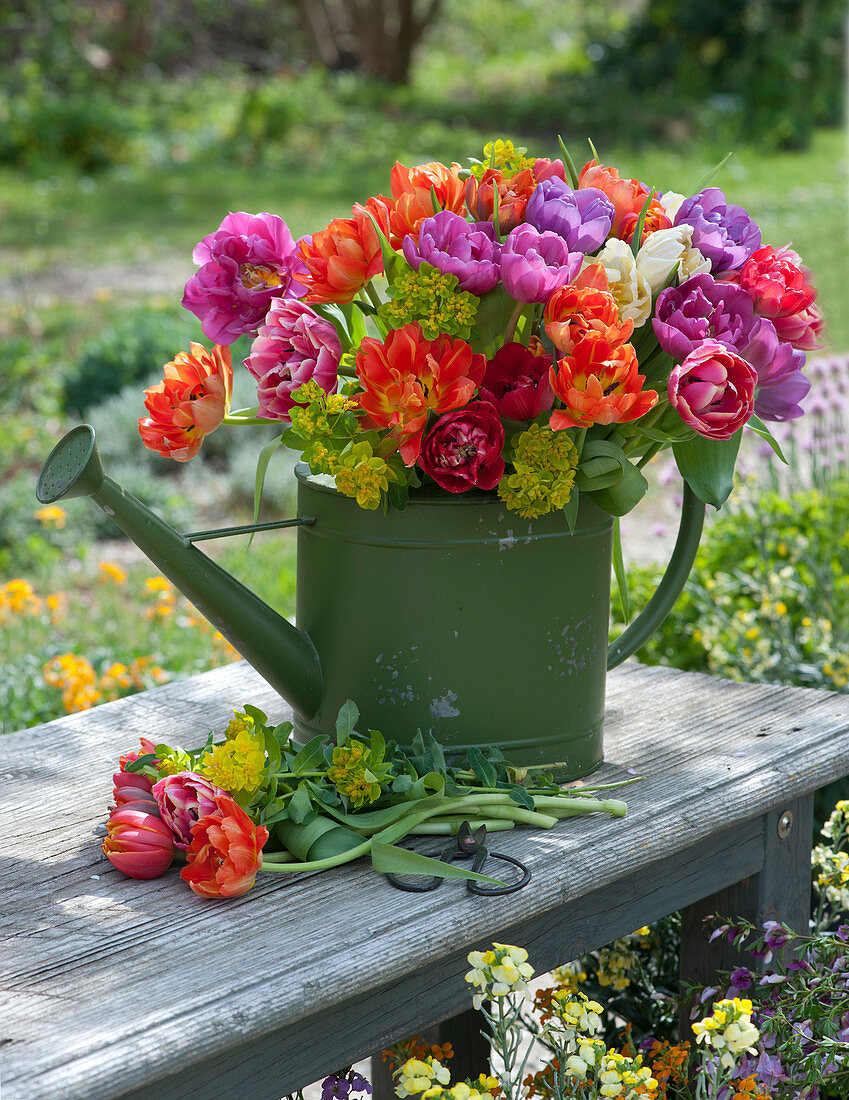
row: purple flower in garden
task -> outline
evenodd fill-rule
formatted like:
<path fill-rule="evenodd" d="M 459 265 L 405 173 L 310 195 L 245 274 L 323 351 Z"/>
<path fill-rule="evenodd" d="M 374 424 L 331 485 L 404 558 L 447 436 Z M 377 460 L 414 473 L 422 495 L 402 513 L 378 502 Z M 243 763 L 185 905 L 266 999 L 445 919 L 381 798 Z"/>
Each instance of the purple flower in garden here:
<path fill-rule="evenodd" d="M 442 211 L 424 220 L 420 226 L 418 246 L 410 236 L 404 237 L 403 248 L 405 258 L 416 271 L 424 260 L 441 272 L 457 276 L 460 289 L 478 295 L 484 294 L 496 285 L 500 277 L 501 246 L 497 243 L 494 226 L 488 222 L 470 223 L 460 216 L 449 211 Z"/>
<path fill-rule="evenodd" d="M 224 345 L 232 344 L 240 335 L 255 331 L 264 319 L 274 297 L 302 297 L 307 290 L 297 280 L 307 270 L 297 255 L 296 243 L 282 218 L 268 213 L 252 214 L 239 212 L 227 214 L 216 232 L 206 236 L 193 250 L 193 260 L 201 269 L 186 282 L 182 304 L 200 319 L 202 330 L 208 339 Z"/>
<path fill-rule="evenodd" d="M 346 1100 L 350 1093 L 362 1093 L 370 1095 L 372 1091 L 372 1086 L 364 1077 L 351 1068 L 344 1074 L 333 1074 L 324 1079 L 322 1086 L 321 1100 Z"/>
<path fill-rule="evenodd" d="M 730 975 L 730 984 L 738 990 L 745 990 L 751 987 L 752 983 L 752 972 L 746 967 L 738 967 Z"/>
<path fill-rule="evenodd" d="M 565 240 L 556 233 L 548 231 L 541 232 L 531 225 L 523 223 L 512 230 L 503 244 L 501 254 L 501 277 L 506 291 L 518 302 L 531 303 L 547 301 L 554 290 L 571 282 L 580 269 L 583 257 L 579 252 L 570 252 Z"/>
<path fill-rule="evenodd" d="M 570 252 L 591 253 L 599 249 L 609 235 L 615 212 L 614 206 L 600 189 L 590 187 L 573 191 L 563 180 L 553 178 L 541 182 L 534 190 L 526 208 L 525 217 L 526 222 L 541 231 L 553 231 L 566 241 Z"/>
<path fill-rule="evenodd" d="M 676 215 L 674 225 L 688 224 L 693 228 L 692 246 L 700 251 L 710 262 L 714 273 L 739 269 L 761 245 L 761 231 L 743 207 L 728 203 L 721 188 L 710 187 L 683 201 Z"/>
<path fill-rule="evenodd" d="M 257 382 L 258 416 L 289 422 L 289 412 L 295 403 L 290 394 L 312 378 L 324 391 L 331 392 L 337 380 L 337 368 L 343 350 L 334 325 L 320 316 L 309 306 L 295 299 L 275 298 L 261 328 L 251 347 L 250 355 L 244 361 L 244 365 Z"/>
<path fill-rule="evenodd" d="M 765 933 L 764 942 L 767 948 L 774 951 L 782 947 L 788 942 L 789 936 L 787 932 L 782 925 L 775 921 L 769 920 L 764 922 L 763 927 Z"/>
<path fill-rule="evenodd" d="M 214 798 L 224 792 L 198 773 L 183 772 L 165 777 L 153 784 L 152 791 L 158 805 L 161 817 L 173 832 L 175 847 L 185 851 L 192 840 L 192 826 L 201 817 L 219 813 Z"/>

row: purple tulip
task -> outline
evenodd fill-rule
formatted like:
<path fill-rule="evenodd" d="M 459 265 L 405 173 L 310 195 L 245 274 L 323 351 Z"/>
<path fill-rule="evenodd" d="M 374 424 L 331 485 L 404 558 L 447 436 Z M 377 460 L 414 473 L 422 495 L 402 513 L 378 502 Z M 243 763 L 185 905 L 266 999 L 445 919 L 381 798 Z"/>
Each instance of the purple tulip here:
<path fill-rule="evenodd" d="M 501 246 L 497 243 L 494 226 L 488 222 L 470 223 L 460 216 L 449 211 L 442 211 L 423 221 L 420 228 L 418 246 L 410 236 L 405 237 L 403 244 L 404 256 L 416 271 L 424 260 L 443 273 L 457 275 L 460 289 L 480 296 L 495 287 L 500 277 Z"/>
<path fill-rule="evenodd" d="M 297 246 L 285 222 L 275 215 L 264 213 L 253 215 L 239 211 L 226 216 L 216 232 L 205 237 L 193 250 L 193 260 L 201 268 L 186 284 L 181 304 L 200 318 L 202 330 L 207 338 L 221 344 L 230 345 L 242 334 L 254 332 L 263 321 L 274 297 L 302 297 L 307 289 L 296 280 L 307 270 L 297 254 Z"/>
<path fill-rule="evenodd" d="M 547 301 L 554 290 L 571 282 L 580 269 L 583 258 L 582 253 L 570 253 L 565 240 L 554 232 L 547 231 L 541 232 L 531 225 L 523 223 L 512 230 L 503 244 L 501 255 L 501 276 L 506 292 L 518 302 L 531 303 Z"/>
<path fill-rule="evenodd" d="M 570 252 L 593 253 L 601 247 L 609 234 L 615 214 L 614 206 L 601 190 L 590 187 L 573 191 L 563 180 L 552 178 L 542 182 L 535 188 L 527 205 L 525 216 L 526 222 L 541 231 L 553 231 L 566 241 Z"/>
<path fill-rule="evenodd" d="M 767 368 L 779 345 L 772 324 L 756 315 L 749 295 L 734 284 L 716 281 L 710 274 L 703 273 L 692 277 L 678 287 L 666 288 L 658 297 L 652 324 L 661 347 L 680 362 L 706 339 L 716 340 L 749 361 L 756 370 Z"/>
<path fill-rule="evenodd" d="M 258 416 L 289 422 L 289 412 L 295 403 L 291 393 L 312 378 L 328 393 L 334 389 L 337 379 L 337 368 L 343 350 L 333 323 L 319 316 L 311 307 L 294 299 L 275 298 L 246 359 L 243 364 L 258 383 Z"/>
<path fill-rule="evenodd" d="M 801 372 L 806 360 L 804 353 L 793 349 L 789 344 L 779 344 L 776 337 L 775 349 L 771 359 L 758 369 L 758 388 L 755 404 L 755 413 L 764 420 L 783 422 L 796 419 L 805 413 L 800 404 L 810 390 L 812 382 Z"/>
<path fill-rule="evenodd" d="M 192 827 L 200 817 L 220 813 L 214 800 L 216 795 L 221 795 L 225 793 L 200 774 L 191 772 L 184 772 L 162 778 L 155 783 L 152 789 L 163 821 L 167 824 L 174 834 L 174 845 L 185 852 L 192 839 Z"/>
<path fill-rule="evenodd" d="M 713 273 L 739 269 L 761 245 L 761 231 L 743 207 L 728 203 L 721 188 L 709 187 L 684 201 L 676 214 L 674 225 L 688 224 L 693 228 L 692 244 L 710 261 Z"/>

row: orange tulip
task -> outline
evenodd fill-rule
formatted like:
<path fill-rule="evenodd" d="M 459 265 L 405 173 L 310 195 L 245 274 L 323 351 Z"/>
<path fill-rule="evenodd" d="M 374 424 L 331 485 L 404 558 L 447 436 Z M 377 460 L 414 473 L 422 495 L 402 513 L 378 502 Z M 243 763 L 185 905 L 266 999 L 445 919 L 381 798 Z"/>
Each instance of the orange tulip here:
<path fill-rule="evenodd" d="M 557 371 L 552 368 L 550 372 L 551 386 L 566 408 L 553 411 L 549 422 L 552 430 L 631 421 L 643 415 L 656 404 L 659 395 L 654 391 L 642 391 L 645 377 L 639 374 L 636 354 L 632 345 L 626 343 L 612 347 L 600 332 L 591 331 L 575 345 L 572 354 L 559 360 Z"/>
<path fill-rule="evenodd" d="M 218 812 L 202 816 L 192 827 L 192 840 L 186 852 L 187 864 L 181 871 L 181 876 L 195 893 L 204 897 L 233 897 L 245 893 L 253 886 L 256 875 L 262 864 L 262 849 L 269 836 L 267 828 L 255 825 L 245 811 L 228 795 L 222 793 L 213 797 Z"/>
<path fill-rule="evenodd" d="M 507 233 L 524 220 L 526 206 L 537 182 L 530 170 L 525 169 L 506 179 L 501 171 L 494 169 L 487 169 L 479 180 L 473 175 L 466 180 L 466 205 L 473 218 L 479 221 L 492 221 L 494 209 L 494 192 L 497 187 L 499 197 L 499 228 L 502 233 Z"/>
<path fill-rule="evenodd" d="M 603 192 L 614 206 L 615 214 L 610 232 L 612 236 L 623 238 L 623 222 L 629 215 L 633 215 L 633 219 L 627 222 L 632 236 L 636 220 L 650 192 L 638 181 L 621 179 L 617 169 L 600 165 L 593 159 L 585 164 L 580 174 L 578 188 L 595 188 Z"/>
<path fill-rule="evenodd" d="M 561 354 L 570 355 L 576 344 L 590 332 L 597 332 L 613 347 L 628 341 L 635 327 L 632 319 L 620 323 L 618 308 L 613 296 L 605 289 L 567 285 L 556 290 L 547 302 L 544 315 L 546 333 Z"/>
<path fill-rule="evenodd" d="M 414 323 L 389 332 L 385 343 L 370 337 L 363 338 L 356 359 L 356 371 L 364 391 L 358 395 L 358 402 L 377 428 L 390 428 L 400 442 L 400 455 L 407 466 L 413 465 L 420 453 L 422 436 L 430 411 L 439 414 L 464 406 L 471 400 L 482 380 L 486 367 L 486 356 L 473 353 L 469 343 L 443 334 L 433 341 L 424 339 L 420 326 Z"/>
<path fill-rule="evenodd" d="M 190 353 L 179 352 L 173 361 L 164 365 L 164 380 L 145 390 L 145 405 L 150 416 L 138 420 L 140 434 L 145 446 L 161 455 L 183 462 L 192 458 L 199 450 L 204 438 L 220 425 L 230 406 L 233 378 L 229 346 L 215 344 L 211 352 L 202 345 L 192 342 Z"/>
<path fill-rule="evenodd" d="M 409 235 L 417 242 L 420 223 L 435 213 L 433 199 L 434 193 L 439 209 L 462 214 L 465 195 L 464 182 L 459 178 L 460 164 L 454 163 L 450 168 L 438 162 L 431 162 L 408 168 L 396 161 L 390 176 L 390 184 L 395 203 L 389 217 L 390 242 L 394 248 L 399 248 L 405 236 Z"/>
<path fill-rule="evenodd" d="M 672 227 L 673 221 L 667 214 L 659 200 L 653 198 L 647 210 L 641 235 L 640 245 L 644 244 L 649 236 L 658 230 Z M 631 243 L 640 212 L 626 214 L 622 221 L 619 235 L 626 243 Z"/>
<path fill-rule="evenodd" d="M 379 237 L 368 214 L 373 216 L 386 237 L 389 233 L 389 214 L 394 204 L 393 200 L 380 196 L 369 198 L 364 206 L 357 204 L 353 206 L 351 219 L 333 219 L 325 229 L 302 239 L 299 245 L 299 256 L 308 269 L 308 274 L 298 279 L 308 287 L 304 301 L 308 303 L 349 303 L 369 280 L 384 271 Z"/>

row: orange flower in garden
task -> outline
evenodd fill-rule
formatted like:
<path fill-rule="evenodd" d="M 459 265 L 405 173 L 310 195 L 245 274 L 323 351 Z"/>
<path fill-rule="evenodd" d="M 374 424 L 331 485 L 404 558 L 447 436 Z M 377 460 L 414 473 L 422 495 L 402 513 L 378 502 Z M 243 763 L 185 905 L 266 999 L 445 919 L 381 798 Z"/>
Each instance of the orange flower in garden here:
<path fill-rule="evenodd" d="M 603 192 L 614 206 L 615 212 L 610 235 L 624 238 L 623 221 L 633 215 L 627 222 L 632 236 L 636 220 L 650 193 L 639 181 L 632 179 L 621 179 L 617 169 L 600 165 L 595 159 L 587 162 L 581 171 L 578 184 L 578 188 L 595 188 Z"/>
<path fill-rule="evenodd" d="M 210 352 L 202 344 L 192 342 L 190 353 L 180 352 L 173 361 L 164 365 L 164 380 L 145 390 L 145 403 L 149 416 L 138 420 L 140 434 L 145 446 L 161 455 L 181 462 L 188 461 L 198 452 L 205 437 L 220 425 L 230 406 L 233 378 L 229 347 L 216 344 Z"/>
<path fill-rule="evenodd" d="M 390 242 L 394 248 L 399 248 L 405 236 L 410 234 L 417 243 L 420 223 L 435 213 L 433 199 L 434 194 L 439 208 L 462 215 L 465 196 L 464 182 L 459 178 L 460 164 L 454 163 L 450 168 L 438 162 L 431 162 L 408 168 L 396 161 L 390 176 L 390 187 L 396 202 L 389 216 Z"/>
<path fill-rule="evenodd" d="M 187 864 L 181 871 L 181 876 L 195 893 L 204 897 L 234 897 L 245 893 L 253 886 L 256 875 L 262 864 L 262 848 L 268 839 L 268 830 L 263 826 L 256 826 L 247 814 L 228 794 L 218 794 L 214 798 L 218 812 L 201 817 L 192 827 L 192 840 L 186 852 Z"/>
<path fill-rule="evenodd" d="M 326 228 L 301 240 L 299 247 L 299 256 L 308 269 L 308 274 L 298 279 L 307 286 L 307 293 L 303 300 L 308 303 L 349 303 L 369 280 L 384 271 L 379 237 L 368 214 L 374 217 L 384 234 L 388 237 L 390 212 L 394 205 L 393 200 L 380 196 L 369 198 L 364 206 L 356 204 L 352 207 L 352 218 L 332 220 Z"/>
<path fill-rule="evenodd" d="M 654 391 L 642 391 L 645 376 L 638 374 L 638 362 L 633 346 L 627 343 L 612 347 L 599 332 L 590 332 L 575 345 L 572 354 L 559 360 L 557 371 L 552 368 L 550 378 L 552 388 L 567 408 L 553 411 L 549 423 L 553 431 L 575 426 L 586 427 L 596 424 L 606 425 L 634 420 L 643 415 L 656 404 L 659 395 Z"/>
<path fill-rule="evenodd" d="M 573 285 L 558 288 L 547 301 L 544 314 L 546 332 L 561 354 L 570 355 L 575 345 L 590 332 L 598 332 L 612 347 L 629 341 L 634 326 L 632 318 L 620 323 L 618 307 L 614 298 L 606 289 Z"/>
<path fill-rule="evenodd" d="M 429 412 L 444 413 L 468 404 L 481 382 L 486 368 L 486 357 L 475 353 L 465 341 L 441 334 L 435 341 L 425 340 L 418 324 L 412 323 L 390 332 L 385 343 L 370 337 L 363 338 L 356 359 L 356 371 L 364 390 L 358 397 L 359 404 L 378 428 L 391 428 L 400 441 L 400 454 L 406 465 L 412 465 L 420 453 L 422 436 Z"/>
<path fill-rule="evenodd" d="M 526 206 L 537 182 L 530 170 L 524 169 L 508 179 L 497 169 L 487 169 L 479 180 L 473 175 L 466 180 L 466 205 L 473 218 L 479 221 L 492 221 L 494 209 L 494 192 L 497 187 L 499 197 L 499 228 L 502 233 L 508 232 L 524 220 Z"/>

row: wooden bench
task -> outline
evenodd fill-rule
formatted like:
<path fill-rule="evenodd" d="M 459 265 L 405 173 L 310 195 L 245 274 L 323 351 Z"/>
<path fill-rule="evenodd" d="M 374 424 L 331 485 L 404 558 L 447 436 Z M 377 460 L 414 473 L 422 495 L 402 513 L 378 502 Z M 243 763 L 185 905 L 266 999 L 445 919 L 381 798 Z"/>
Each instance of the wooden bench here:
<path fill-rule="evenodd" d="M 609 678 L 605 781 L 636 771 L 646 778 L 627 791 L 627 818 L 596 816 L 565 821 L 549 832 L 499 833 L 496 847 L 527 862 L 534 872 L 530 886 L 508 897 L 473 897 L 456 881 L 423 896 L 400 892 L 363 863 L 305 877 L 261 876 L 250 894 L 230 902 L 202 901 L 172 872 L 152 882 L 134 882 L 114 871 L 101 854 L 97 827 L 104 819 L 117 757 L 144 736 L 170 742 L 201 743 L 212 726 L 221 733 L 233 709 L 251 701 L 282 721 L 287 707 L 246 665 L 240 663 L 3 738 L 2 864 L 2 1080 L 4 1100 L 136 1097 L 274 1100 L 378 1049 L 469 1009 L 465 955 L 495 940 L 524 945 L 541 973 L 679 908 L 684 909 L 684 971 L 693 975 L 708 964 L 700 915 L 711 910 L 804 923 L 809 896 L 812 793 L 849 772 L 849 696 L 738 683 L 628 663 Z"/>

